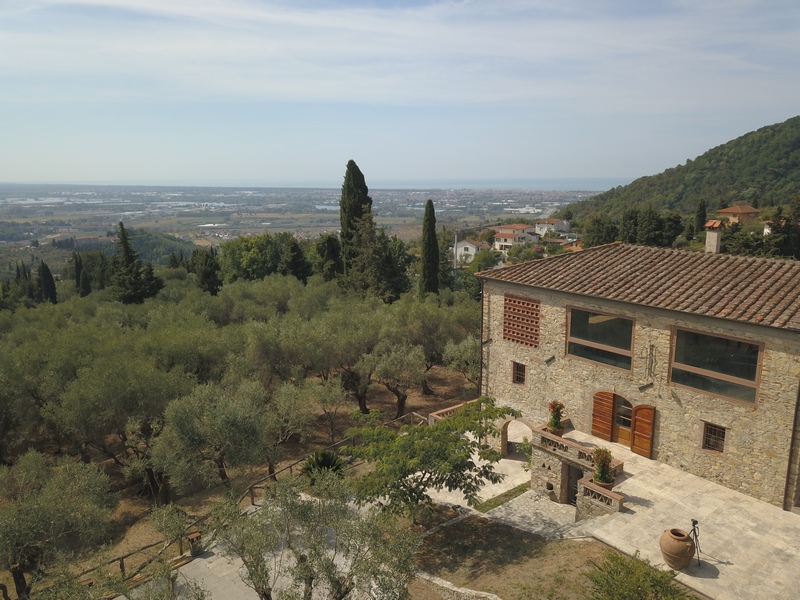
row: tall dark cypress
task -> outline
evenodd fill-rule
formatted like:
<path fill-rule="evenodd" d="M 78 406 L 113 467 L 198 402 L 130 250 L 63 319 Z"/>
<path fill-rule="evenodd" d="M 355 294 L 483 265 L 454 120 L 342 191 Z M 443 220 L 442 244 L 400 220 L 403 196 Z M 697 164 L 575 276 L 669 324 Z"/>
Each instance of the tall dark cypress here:
<path fill-rule="evenodd" d="M 57 296 L 55 282 L 52 274 L 49 268 L 45 262 L 41 262 L 37 274 L 37 301 L 44 302 L 50 302 L 53 304 L 57 304 Z"/>
<path fill-rule="evenodd" d="M 155 296 L 164 286 L 163 280 L 155 275 L 151 263 L 143 264 L 139 258 L 138 253 L 131 245 L 128 233 L 121 221 L 119 225 L 117 246 L 118 254 L 114 259 L 113 268 L 114 273 L 113 278 L 114 294 L 116 299 L 126 304 L 143 303 L 145 299 Z"/>
<path fill-rule="evenodd" d="M 73 258 L 75 273 L 75 278 L 76 288 L 80 290 L 81 286 L 81 277 L 83 270 L 82 260 L 80 254 L 76 252 L 73 252 Z"/>
<path fill-rule="evenodd" d="M 354 160 L 348 160 L 345 177 L 342 187 L 340 206 L 340 213 L 342 257 L 346 272 L 359 250 L 354 244 L 356 224 L 366 213 L 371 213 L 372 200 L 368 193 L 368 189 L 363 175 Z"/>
<path fill-rule="evenodd" d="M 438 242 L 436 234 L 436 220 L 433 202 L 429 199 L 426 204 L 423 222 L 422 233 L 422 240 L 421 261 L 422 265 L 419 290 L 421 294 L 432 293 L 439 293 L 439 251 Z"/>
<path fill-rule="evenodd" d="M 694 220 L 694 224 L 695 232 L 699 233 L 699 232 L 703 231 L 705 224 L 707 220 L 707 211 L 706 204 L 704 199 L 700 199 L 697 206 Z"/>

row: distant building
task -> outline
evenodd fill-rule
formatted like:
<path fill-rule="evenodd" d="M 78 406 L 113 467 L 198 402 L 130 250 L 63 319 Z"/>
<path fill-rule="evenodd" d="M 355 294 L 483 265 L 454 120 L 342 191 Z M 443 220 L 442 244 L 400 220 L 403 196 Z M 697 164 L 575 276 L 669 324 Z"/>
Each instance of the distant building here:
<path fill-rule="evenodd" d="M 540 236 L 536 232 L 536 226 L 528 224 L 511 224 L 509 225 L 503 225 L 497 228 L 494 238 L 494 249 L 501 251 L 505 257 L 506 253 L 512 246 L 538 242 Z"/>
<path fill-rule="evenodd" d="M 491 249 L 491 245 L 484 241 L 479 241 L 472 239 L 467 239 L 463 240 L 459 240 L 455 247 L 456 264 L 469 264 L 472 260 L 477 252 L 486 249 Z"/>
<path fill-rule="evenodd" d="M 737 205 L 731 207 L 718 210 L 717 213 L 720 217 L 727 217 L 731 223 L 743 222 L 742 223 L 756 219 L 759 214 L 759 210 L 748 205 Z"/>
<path fill-rule="evenodd" d="M 548 232 L 567 233 L 570 231 L 570 225 L 569 221 L 552 218 L 536 221 L 535 229 L 535 233 L 541 236 L 545 236 Z"/>

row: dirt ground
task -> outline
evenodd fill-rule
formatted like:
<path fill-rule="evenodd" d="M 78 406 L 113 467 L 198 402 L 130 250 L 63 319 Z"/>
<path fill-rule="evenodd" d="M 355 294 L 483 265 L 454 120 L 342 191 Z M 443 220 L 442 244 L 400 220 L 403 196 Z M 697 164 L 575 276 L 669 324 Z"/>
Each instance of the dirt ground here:
<path fill-rule="evenodd" d="M 448 526 L 425 538 L 418 554 L 419 569 L 449 581 L 457 586 L 496 594 L 504 600 L 570 600 L 590 597 L 592 587 L 586 575 L 593 567 L 593 562 L 601 563 L 608 547 L 595 540 L 574 540 L 546 541 L 538 536 L 475 516 L 471 516 L 461 522 Z M 439 597 L 419 581 L 409 588 L 412 600 L 432 600 Z"/>

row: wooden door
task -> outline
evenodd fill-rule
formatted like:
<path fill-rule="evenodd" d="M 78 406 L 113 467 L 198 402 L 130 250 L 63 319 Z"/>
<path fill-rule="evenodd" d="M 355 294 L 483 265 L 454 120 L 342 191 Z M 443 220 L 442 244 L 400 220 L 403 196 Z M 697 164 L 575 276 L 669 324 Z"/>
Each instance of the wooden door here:
<path fill-rule="evenodd" d="M 631 443 L 632 411 L 632 404 L 622 397 L 615 395 L 614 400 L 614 420 L 611 440 L 630 447 Z"/>
<path fill-rule="evenodd" d="M 631 434 L 632 432 L 631 449 L 633 452 L 649 459 L 652 455 L 652 444 L 655 416 L 655 407 L 650 405 L 640 405 L 633 408 Z"/>
<path fill-rule="evenodd" d="M 611 392 L 597 392 L 594 396 L 591 434 L 604 440 L 611 441 L 613 427 L 614 413 L 614 394 Z"/>

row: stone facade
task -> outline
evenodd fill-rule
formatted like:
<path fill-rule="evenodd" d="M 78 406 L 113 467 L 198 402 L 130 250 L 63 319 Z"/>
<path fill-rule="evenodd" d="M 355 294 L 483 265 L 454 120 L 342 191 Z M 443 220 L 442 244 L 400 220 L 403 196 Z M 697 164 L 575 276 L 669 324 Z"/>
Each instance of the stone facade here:
<path fill-rule="evenodd" d="M 483 308 L 483 366 L 481 392 L 521 411 L 526 419 L 540 424 L 548 421 L 547 403 L 557 399 L 566 405 L 565 414 L 577 429 L 591 434 L 594 394 L 609 391 L 637 406 L 643 404 L 656 407 L 651 457 L 789 510 L 798 502 L 798 479 L 800 418 L 796 418 L 800 391 L 800 335 L 787 330 L 579 295 L 488 279 L 484 281 Z M 675 327 L 762 344 L 756 403 L 752 405 L 670 383 L 669 375 L 672 342 Z M 567 320 L 570 307 L 633 319 L 632 369 L 625 370 L 567 354 Z M 534 347 L 503 339 L 503 318 L 505 293 L 540 302 L 539 345 Z M 725 429 L 724 449 L 721 453 L 702 448 L 706 423 Z M 513 363 L 525 365 L 525 383 L 514 383 Z"/>

